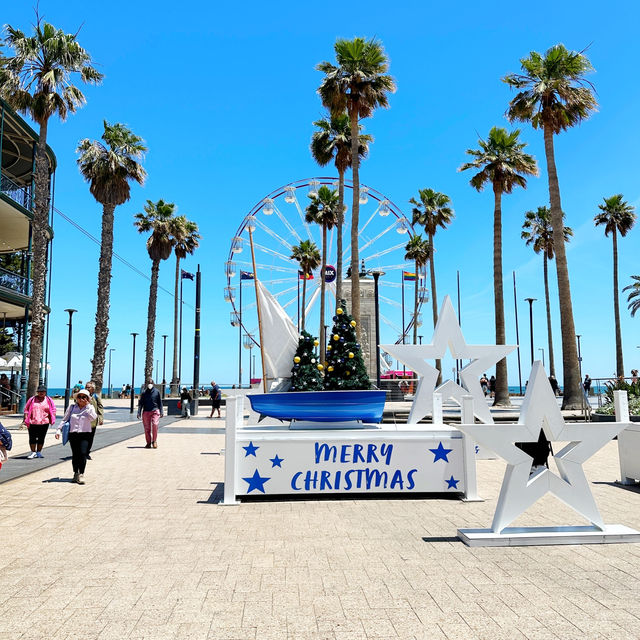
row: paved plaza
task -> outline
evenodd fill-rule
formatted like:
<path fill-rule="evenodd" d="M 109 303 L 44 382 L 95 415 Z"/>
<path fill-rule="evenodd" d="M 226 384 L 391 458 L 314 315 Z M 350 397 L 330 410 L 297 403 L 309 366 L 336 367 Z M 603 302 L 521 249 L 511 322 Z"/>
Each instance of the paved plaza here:
<path fill-rule="evenodd" d="M 96 450 L 87 466 L 85 486 L 72 484 L 70 459 L 0 484 L 0 640 L 165 640 L 179 639 L 273 640 L 444 639 L 453 640 L 640 639 L 640 544 L 504 548 L 468 548 L 455 538 L 457 528 L 490 526 L 505 466 L 499 459 L 478 461 L 478 488 L 485 502 L 466 503 L 448 496 L 246 500 L 241 506 L 220 506 L 224 468 L 224 421 L 207 419 L 208 411 L 188 421 L 164 418 L 156 450 L 145 450 L 141 425 L 137 431 L 121 401 L 110 401 L 106 431 L 132 427 L 122 440 Z M 640 528 L 640 488 L 615 486 L 619 474 L 616 442 L 611 442 L 586 463 L 585 470 L 605 521 Z M 513 524 L 523 525 L 587 524 L 555 498 L 547 496 Z M 14 431 L 14 458 L 0 470 L 0 480 L 27 450 L 25 431 Z M 36 466 L 65 456 L 62 446 L 45 447 L 45 461 L 26 461 Z"/>

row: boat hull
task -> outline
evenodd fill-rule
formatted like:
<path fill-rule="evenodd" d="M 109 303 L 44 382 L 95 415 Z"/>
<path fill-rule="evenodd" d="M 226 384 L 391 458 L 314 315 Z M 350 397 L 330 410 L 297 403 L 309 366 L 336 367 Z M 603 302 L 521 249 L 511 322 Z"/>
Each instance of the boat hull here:
<path fill-rule="evenodd" d="M 386 397 L 386 391 L 374 390 L 363 390 L 361 391 L 325 391 L 303 392 L 289 392 L 247 395 L 253 410 L 263 416 L 267 416 L 283 420 L 300 420 L 316 422 L 345 422 L 358 420 L 369 423 L 381 423 Z"/>

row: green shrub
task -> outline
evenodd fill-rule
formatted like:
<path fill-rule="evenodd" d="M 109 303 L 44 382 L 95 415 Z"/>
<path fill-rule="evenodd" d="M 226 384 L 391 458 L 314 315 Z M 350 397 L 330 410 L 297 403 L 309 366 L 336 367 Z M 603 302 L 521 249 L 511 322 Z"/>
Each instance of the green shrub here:
<path fill-rule="evenodd" d="M 636 396 L 629 396 L 629 409 L 630 415 L 640 415 L 640 397 Z M 595 412 L 599 414 L 608 415 L 615 415 L 615 410 L 613 402 L 609 402 L 598 409 Z"/>

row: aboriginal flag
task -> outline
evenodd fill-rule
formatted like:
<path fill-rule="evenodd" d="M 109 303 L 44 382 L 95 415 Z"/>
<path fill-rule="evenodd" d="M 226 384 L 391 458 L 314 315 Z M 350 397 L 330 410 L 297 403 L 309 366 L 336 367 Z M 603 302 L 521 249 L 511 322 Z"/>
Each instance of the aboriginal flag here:
<path fill-rule="evenodd" d="M 298 272 L 299 278 L 301 280 L 309 280 L 314 279 L 314 277 L 312 273 L 307 273 L 305 277 L 305 275 L 302 270 Z"/>

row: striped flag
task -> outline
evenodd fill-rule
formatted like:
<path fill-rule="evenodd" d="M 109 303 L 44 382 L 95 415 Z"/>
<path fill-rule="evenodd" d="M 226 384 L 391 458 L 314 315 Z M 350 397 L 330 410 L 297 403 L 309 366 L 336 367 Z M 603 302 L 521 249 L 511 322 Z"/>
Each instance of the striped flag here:
<path fill-rule="evenodd" d="M 314 279 L 314 277 L 312 273 L 307 273 L 305 277 L 305 274 L 301 271 L 298 272 L 299 278 L 301 280 L 309 280 Z"/>
<path fill-rule="evenodd" d="M 417 278 L 416 273 L 411 272 L 403 271 L 403 281 L 410 281 L 415 282 Z"/>

